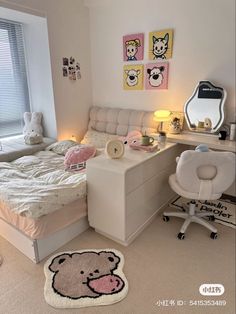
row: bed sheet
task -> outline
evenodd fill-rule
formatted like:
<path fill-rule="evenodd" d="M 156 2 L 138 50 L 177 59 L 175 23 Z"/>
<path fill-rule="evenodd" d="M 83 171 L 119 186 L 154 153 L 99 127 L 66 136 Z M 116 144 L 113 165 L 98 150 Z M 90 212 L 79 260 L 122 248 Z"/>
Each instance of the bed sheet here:
<path fill-rule="evenodd" d="M 25 217 L 36 219 L 60 209 L 69 204 L 83 197 L 87 194 L 86 185 L 86 174 L 85 170 L 71 172 L 65 171 L 63 163 L 65 157 L 49 151 L 41 151 L 33 155 L 22 157 L 11 162 L 0 162 L 0 208 L 11 211 L 12 213 L 19 214 Z"/>

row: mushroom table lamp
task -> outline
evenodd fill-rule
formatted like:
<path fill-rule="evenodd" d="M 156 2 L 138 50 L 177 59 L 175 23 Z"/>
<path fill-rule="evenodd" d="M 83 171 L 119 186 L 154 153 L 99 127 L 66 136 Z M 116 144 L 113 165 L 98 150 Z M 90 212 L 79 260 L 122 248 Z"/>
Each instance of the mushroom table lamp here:
<path fill-rule="evenodd" d="M 164 135 L 166 133 L 163 130 L 163 122 L 168 121 L 169 121 L 171 114 L 172 113 L 168 110 L 158 110 L 154 112 L 154 120 L 158 122 L 160 122 L 158 130 L 159 133 Z"/>

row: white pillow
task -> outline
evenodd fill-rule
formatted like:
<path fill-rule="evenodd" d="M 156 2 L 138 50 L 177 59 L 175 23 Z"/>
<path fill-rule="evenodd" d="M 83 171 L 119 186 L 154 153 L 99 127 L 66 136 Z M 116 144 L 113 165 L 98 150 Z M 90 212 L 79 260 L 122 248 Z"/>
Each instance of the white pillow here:
<path fill-rule="evenodd" d="M 97 148 L 105 148 L 107 142 L 112 139 L 117 139 L 118 137 L 118 135 L 110 134 L 93 130 L 88 130 L 85 135 L 82 141 L 80 142 L 83 144 L 89 144 L 94 146 Z"/>
<path fill-rule="evenodd" d="M 65 155 L 67 153 L 68 149 L 79 144 L 80 143 L 70 140 L 62 140 L 64 141 L 59 141 L 48 146 L 45 150 L 50 151 L 52 151 L 57 154 L 61 155 Z"/>

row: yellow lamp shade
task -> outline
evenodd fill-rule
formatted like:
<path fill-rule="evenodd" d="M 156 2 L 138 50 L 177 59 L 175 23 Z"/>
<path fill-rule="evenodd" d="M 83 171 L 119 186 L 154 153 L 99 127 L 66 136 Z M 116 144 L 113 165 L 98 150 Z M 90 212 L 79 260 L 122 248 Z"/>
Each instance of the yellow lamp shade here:
<path fill-rule="evenodd" d="M 158 122 L 162 122 L 167 121 L 170 119 L 171 113 L 169 110 L 158 110 L 154 112 L 154 120 Z"/>

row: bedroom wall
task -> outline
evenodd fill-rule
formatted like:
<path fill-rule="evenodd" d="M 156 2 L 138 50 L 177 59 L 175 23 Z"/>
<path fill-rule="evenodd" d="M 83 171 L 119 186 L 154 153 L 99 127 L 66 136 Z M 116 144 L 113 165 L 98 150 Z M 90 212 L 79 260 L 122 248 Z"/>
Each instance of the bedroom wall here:
<path fill-rule="evenodd" d="M 235 6 L 234 0 L 191 0 L 164 0 L 121 0 L 117 1 L 107 0 L 86 0 L 86 4 L 90 9 L 90 26 L 93 96 L 93 104 L 98 105 L 104 105 L 116 107 L 131 108 L 154 110 L 158 108 L 168 108 L 174 110 L 182 110 L 184 104 L 193 92 L 194 87 L 201 80 L 209 80 L 225 88 L 228 92 L 227 105 L 227 121 L 233 121 L 235 113 Z M 145 32 L 145 50 L 144 61 L 148 61 L 148 32 L 173 27 L 174 35 L 173 56 L 170 60 L 169 81 L 169 90 L 153 91 L 124 91 L 122 84 L 122 70 L 123 66 L 122 47 L 122 35 Z"/>
<path fill-rule="evenodd" d="M 90 51 L 89 30 L 89 15 L 88 8 L 84 7 L 82 0 L 72 0 L 68 1 L 62 0 L 13 0 L 0 1 L 0 6 L 8 8 L 13 9 L 32 14 L 47 17 L 49 44 L 52 72 L 55 109 L 55 118 L 53 111 L 50 112 L 52 121 L 56 119 L 58 139 L 70 138 L 72 134 L 77 136 L 79 140 L 86 130 L 87 126 L 89 108 L 92 104 L 91 81 Z M 62 77 L 62 56 L 73 56 L 81 64 L 81 69 L 82 79 L 74 82 Z"/>

